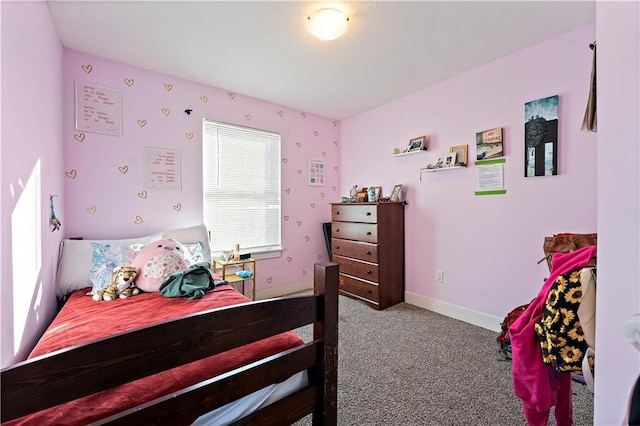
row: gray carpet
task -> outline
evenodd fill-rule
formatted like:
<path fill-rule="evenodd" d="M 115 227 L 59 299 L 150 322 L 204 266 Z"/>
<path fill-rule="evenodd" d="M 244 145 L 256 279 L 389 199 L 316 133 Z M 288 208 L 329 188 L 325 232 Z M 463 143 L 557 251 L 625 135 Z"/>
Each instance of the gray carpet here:
<path fill-rule="evenodd" d="M 506 361 L 498 354 L 497 333 L 404 303 L 399 304 L 379 312 L 355 300 L 340 295 L 339 313 L 338 425 L 492 425 L 514 426 L 526 424 L 519 399 L 514 395 L 511 380 L 511 361 Z M 584 384 L 574 383 L 573 401 L 574 425 L 585 426 L 593 424 L 593 395 Z M 312 330 L 310 326 L 296 330 L 307 341 L 311 339 Z M 307 416 L 295 425 L 302 426 L 311 425 L 311 417 Z M 552 411 L 549 424 L 555 424 Z"/>

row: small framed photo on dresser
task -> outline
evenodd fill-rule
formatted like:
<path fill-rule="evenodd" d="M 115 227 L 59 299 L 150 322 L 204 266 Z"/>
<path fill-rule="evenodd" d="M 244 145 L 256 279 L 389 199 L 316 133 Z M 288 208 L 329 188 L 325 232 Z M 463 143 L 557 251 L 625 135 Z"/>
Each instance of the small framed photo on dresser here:
<path fill-rule="evenodd" d="M 399 202 L 401 197 L 402 184 L 397 184 L 399 185 L 395 185 L 390 196 L 389 201 L 392 202 Z"/>
<path fill-rule="evenodd" d="M 370 202 L 378 202 L 380 199 L 382 189 L 381 186 L 370 186 L 368 192 L 367 201 Z"/>

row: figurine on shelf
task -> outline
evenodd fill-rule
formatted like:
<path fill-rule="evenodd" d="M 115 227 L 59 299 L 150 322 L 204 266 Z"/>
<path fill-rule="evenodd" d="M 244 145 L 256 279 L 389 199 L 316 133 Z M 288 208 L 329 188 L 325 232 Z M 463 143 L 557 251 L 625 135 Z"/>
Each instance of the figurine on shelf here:
<path fill-rule="evenodd" d="M 350 199 L 351 198 L 356 198 L 357 196 L 358 191 L 357 189 L 357 185 L 353 185 L 349 192 Z"/>

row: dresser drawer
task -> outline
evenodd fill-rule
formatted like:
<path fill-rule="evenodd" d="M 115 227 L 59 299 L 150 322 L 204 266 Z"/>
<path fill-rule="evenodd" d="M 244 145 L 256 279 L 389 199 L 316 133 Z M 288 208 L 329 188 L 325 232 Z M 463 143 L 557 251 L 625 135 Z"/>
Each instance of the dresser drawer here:
<path fill-rule="evenodd" d="M 364 298 L 370 299 L 376 302 L 379 300 L 378 285 L 364 281 L 354 278 L 346 276 L 341 273 L 339 276 L 339 288 L 344 291 L 360 296 Z"/>
<path fill-rule="evenodd" d="M 361 205 L 348 204 L 340 205 L 333 204 L 332 207 L 332 220 L 335 221 L 356 222 L 373 223 L 377 223 L 377 205 L 374 204 L 370 205 L 365 204 Z"/>
<path fill-rule="evenodd" d="M 332 254 L 363 260 L 374 263 L 378 263 L 378 244 L 353 241 L 336 238 L 332 240 Z"/>
<path fill-rule="evenodd" d="M 377 230 L 378 228 L 376 224 L 343 222 L 332 222 L 332 238 L 354 240 L 375 243 L 378 241 Z"/>
<path fill-rule="evenodd" d="M 339 256 L 334 256 L 332 260 L 340 265 L 339 269 L 341 273 L 351 275 L 371 281 L 378 282 L 379 276 L 379 269 L 377 264 L 359 261 Z"/>

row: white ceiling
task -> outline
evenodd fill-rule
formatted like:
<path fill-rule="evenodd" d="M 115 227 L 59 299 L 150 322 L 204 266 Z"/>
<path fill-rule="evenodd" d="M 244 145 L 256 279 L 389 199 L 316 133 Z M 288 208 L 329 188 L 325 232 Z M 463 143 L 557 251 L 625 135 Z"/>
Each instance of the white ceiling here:
<path fill-rule="evenodd" d="M 405 95 L 591 22 L 595 21 L 595 1 L 371 1 L 353 1 L 337 3 L 313 1 L 68 1 L 50 0 L 49 5 L 55 26 L 65 47 L 179 77 L 333 119 L 343 119 Z M 347 32 L 342 38 L 328 42 L 317 40 L 307 32 L 307 16 L 318 8 L 334 4 L 350 15 Z"/>

